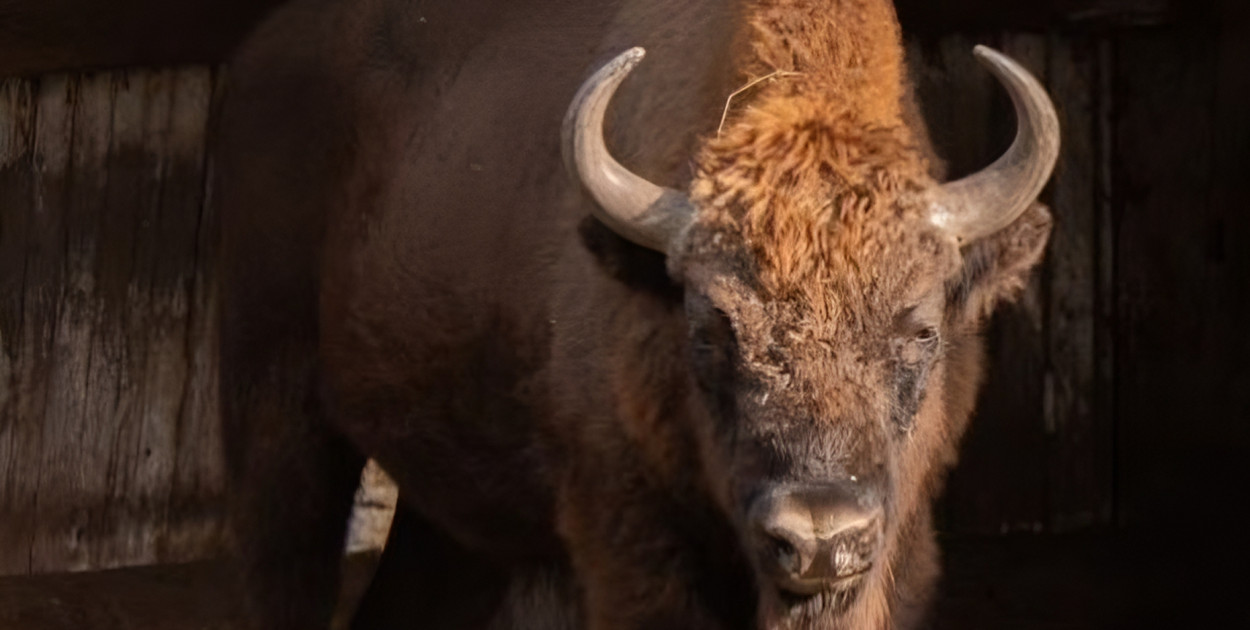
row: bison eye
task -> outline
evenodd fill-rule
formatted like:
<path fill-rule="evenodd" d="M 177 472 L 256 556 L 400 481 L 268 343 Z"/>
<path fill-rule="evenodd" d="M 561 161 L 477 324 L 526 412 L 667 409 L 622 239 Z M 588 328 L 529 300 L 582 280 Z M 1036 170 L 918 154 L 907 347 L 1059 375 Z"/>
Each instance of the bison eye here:
<path fill-rule="evenodd" d="M 939 332 L 936 327 L 926 327 L 916 333 L 914 340 L 921 343 L 928 343 L 936 341 L 939 336 Z"/>
<path fill-rule="evenodd" d="M 939 346 L 940 334 L 936 327 L 925 327 L 912 334 L 910 339 L 899 340 L 898 355 L 904 365 L 918 365 L 926 362 L 934 356 Z"/>

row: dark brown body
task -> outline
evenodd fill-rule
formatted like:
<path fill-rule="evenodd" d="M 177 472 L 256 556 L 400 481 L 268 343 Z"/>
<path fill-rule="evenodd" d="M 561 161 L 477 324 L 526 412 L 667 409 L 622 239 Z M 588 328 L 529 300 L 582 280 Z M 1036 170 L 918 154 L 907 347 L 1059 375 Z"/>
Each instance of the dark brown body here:
<path fill-rule="evenodd" d="M 238 535 L 260 628 L 318 628 L 330 607 L 345 520 L 363 457 L 375 457 L 400 485 L 402 506 L 383 565 L 357 625 L 393 627 L 472 627 L 512 623 L 499 608 L 544 608 L 519 627 L 575 623 L 597 628 L 748 628 L 756 625 L 755 582 L 734 532 L 702 480 L 695 431 L 679 418 L 692 388 L 680 287 L 667 278 L 664 256 L 629 244 L 589 217 L 589 201 L 560 161 L 560 121 L 578 85 L 596 65 L 627 46 L 645 46 L 650 58 L 620 89 L 609 125 L 613 150 L 625 165 L 661 184 L 685 188 L 698 139 L 714 132 L 726 96 L 742 82 L 733 65 L 744 37 L 739 2 L 657 0 L 404 2 L 400 0 L 297 0 L 255 34 L 232 67 L 222 120 L 216 186 L 223 228 L 223 393 Z M 926 510 L 900 525 L 888 605 L 893 623 L 907 628 L 926 600 L 937 563 Z M 934 471 L 950 464 L 979 380 L 979 345 L 969 327 L 955 341 L 946 366 L 948 437 Z M 990 243 L 978 263 L 992 271 L 1001 257 Z M 916 481 L 926 504 L 940 477 Z M 860 2 L 830 2 L 849 12 Z"/>

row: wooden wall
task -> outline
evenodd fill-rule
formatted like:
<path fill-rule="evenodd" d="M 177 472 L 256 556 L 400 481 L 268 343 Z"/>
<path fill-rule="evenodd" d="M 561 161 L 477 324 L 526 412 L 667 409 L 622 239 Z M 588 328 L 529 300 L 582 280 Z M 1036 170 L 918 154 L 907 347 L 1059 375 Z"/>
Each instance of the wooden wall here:
<path fill-rule="evenodd" d="M 1133 30 L 1117 39 L 1115 53 L 1119 69 L 1112 81 L 1117 100 L 1114 121 L 1113 216 L 1117 239 L 1114 253 L 1114 385 L 1118 516 L 1123 524 L 1156 523 L 1183 531 L 1200 530 L 1201 543 L 1227 545 L 1220 553 L 1241 559 L 1230 550 L 1247 548 L 1244 534 L 1223 525 L 1242 494 L 1247 475 L 1244 462 L 1250 446 L 1250 264 L 1250 130 L 1250 2 L 1221 0 L 1207 22 L 1185 23 L 1169 29 Z"/>
<path fill-rule="evenodd" d="M 964 52 L 974 42 L 998 46 L 1031 68 L 1048 87 L 1061 112 L 1065 147 L 1053 180 L 1042 198 L 1054 208 L 1056 224 L 1046 262 L 1018 305 L 999 314 L 988 332 L 992 367 L 974 423 L 938 517 L 951 533 L 1064 532 L 1083 530 L 1193 528 L 1198 515 L 1219 510 L 1231 480 L 1244 478 L 1237 463 L 1250 444 L 1250 373 L 1250 337 L 1243 332 L 1250 302 L 1250 257 L 1239 243 L 1250 237 L 1250 213 L 1243 211 L 1250 185 L 1244 174 L 1250 159 L 1250 18 L 1250 6 L 1231 1 L 1206 4 L 1205 11 L 1155 24 L 1092 29 L 1065 25 L 1042 32 L 921 35 L 908 46 L 932 134 L 957 176 L 986 163 L 1009 144 L 1012 131 L 1009 102 Z"/>
<path fill-rule="evenodd" d="M 955 177 L 985 165 L 1009 144 L 1015 121 L 1007 98 L 970 56 L 976 42 L 997 46 L 1031 67 L 1049 88 L 1061 111 L 1065 136 L 1062 160 L 1044 197 L 1055 208 L 1056 228 L 1047 261 L 1019 304 L 998 315 L 989 332 L 992 367 L 981 406 L 938 516 L 943 531 L 955 534 L 1109 531 L 1180 519 L 1195 496 L 1213 499 L 1221 485 L 1204 482 L 1232 474 L 1250 427 L 1250 336 L 1243 333 L 1250 288 L 1250 214 L 1240 208 L 1250 189 L 1250 119 L 1243 114 L 1250 94 L 1250 24 L 1235 0 L 1183 11 L 1159 0 L 1106 0 L 1082 5 L 1097 18 L 1019 21 L 1014 29 L 986 28 L 980 19 L 953 31 L 920 2 L 900 2 L 911 62 L 932 133 Z M 222 490 L 215 399 L 212 215 L 206 214 L 204 149 L 216 73 L 202 65 L 9 79 L 0 84 L 0 575 L 183 560 L 219 552 Z"/>
<path fill-rule="evenodd" d="M 215 75 L 207 67 L 84 74 L 62 74 L 0 82 L 0 346 L 0 574 L 89 568 L 192 558 L 215 548 L 218 540 L 222 478 L 219 456 L 212 308 L 212 230 L 205 209 L 205 138 Z"/>

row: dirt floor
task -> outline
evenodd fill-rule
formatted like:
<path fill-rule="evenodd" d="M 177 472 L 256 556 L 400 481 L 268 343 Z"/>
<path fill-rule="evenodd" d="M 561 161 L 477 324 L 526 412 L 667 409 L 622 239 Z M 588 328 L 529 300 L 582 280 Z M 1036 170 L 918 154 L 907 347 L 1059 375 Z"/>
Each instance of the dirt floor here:
<path fill-rule="evenodd" d="M 237 630 L 243 627 L 237 575 L 223 562 L 198 563 L 134 568 L 85 573 L 0 578 L 0 630 Z M 333 630 L 346 630 L 351 613 L 367 586 L 377 559 L 377 554 L 360 553 L 346 558 L 344 564 L 344 582 Z"/>
<path fill-rule="evenodd" d="M 1021 537 L 944 541 L 946 568 L 936 609 L 933 629 L 1091 630 L 1117 628 L 1195 627 L 1190 595 L 1202 585 L 1177 574 L 1172 565 L 1148 553 L 1158 546 L 1098 537 Z M 235 630 L 241 626 L 236 577 L 222 563 L 151 567 L 87 573 L 0 579 L 0 630 Z M 359 554 L 348 559 L 339 628 L 368 581 L 374 556 Z"/>

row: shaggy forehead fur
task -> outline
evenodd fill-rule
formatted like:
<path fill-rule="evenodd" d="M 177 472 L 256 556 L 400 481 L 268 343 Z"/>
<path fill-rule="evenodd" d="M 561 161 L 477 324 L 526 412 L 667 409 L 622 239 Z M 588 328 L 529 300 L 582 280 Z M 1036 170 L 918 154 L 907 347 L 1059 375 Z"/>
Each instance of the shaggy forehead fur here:
<path fill-rule="evenodd" d="M 704 242 L 693 249 L 718 249 L 745 258 L 761 293 L 775 299 L 807 305 L 818 319 L 827 320 L 841 315 L 862 318 L 876 312 L 886 317 L 902 301 L 913 300 L 933 288 L 924 282 L 944 278 L 951 269 L 955 246 L 927 222 L 923 206 L 911 201 L 918 192 L 933 185 L 926 163 L 902 117 L 903 73 L 900 37 L 890 4 L 876 0 L 773 0 L 759 3 L 750 20 L 752 46 L 742 66 L 758 77 L 777 71 L 792 72 L 760 88 L 720 135 L 708 141 L 698 159 L 692 195 L 700 210 L 697 220 Z M 827 17 L 832 14 L 847 18 L 836 22 Z"/>

